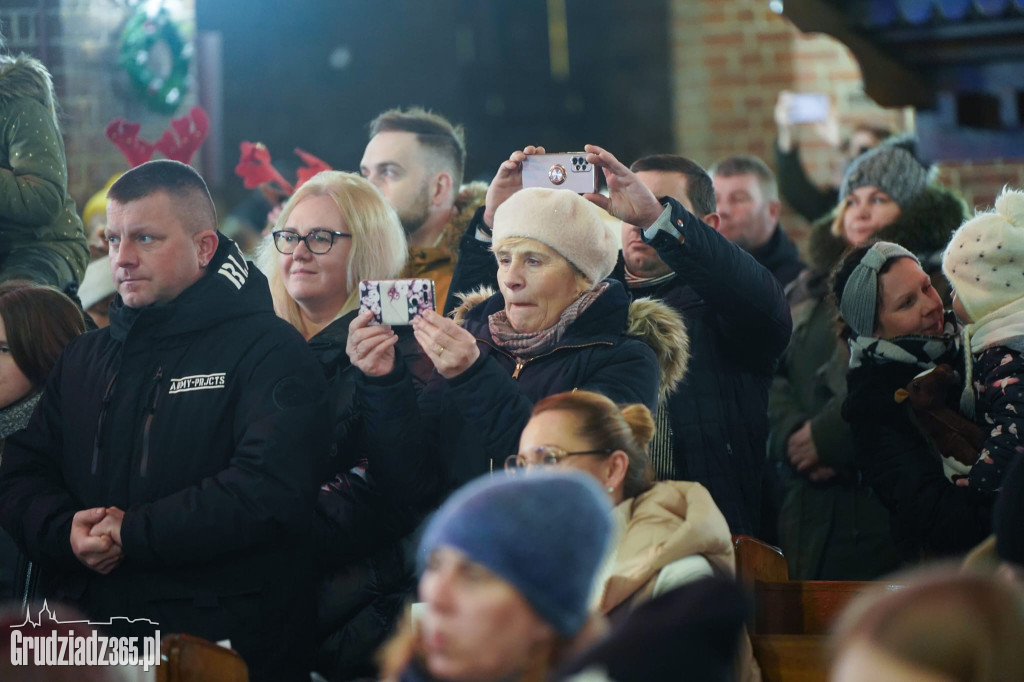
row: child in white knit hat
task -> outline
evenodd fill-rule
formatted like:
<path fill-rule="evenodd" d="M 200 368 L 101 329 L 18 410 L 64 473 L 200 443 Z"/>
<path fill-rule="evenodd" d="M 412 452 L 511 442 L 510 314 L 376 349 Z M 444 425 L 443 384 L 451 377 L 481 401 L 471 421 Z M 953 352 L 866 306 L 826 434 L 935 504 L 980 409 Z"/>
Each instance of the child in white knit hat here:
<path fill-rule="evenodd" d="M 955 291 L 953 309 L 964 324 L 963 337 L 965 347 L 966 383 L 960 409 L 989 431 L 984 445 L 967 478 L 957 482 L 986 493 L 999 490 L 1004 473 L 1014 459 L 1024 455 L 1024 191 L 1005 189 L 995 203 L 995 210 L 979 214 L 962 225 L 952 238 L 943 256 L 943 270 Z"/>

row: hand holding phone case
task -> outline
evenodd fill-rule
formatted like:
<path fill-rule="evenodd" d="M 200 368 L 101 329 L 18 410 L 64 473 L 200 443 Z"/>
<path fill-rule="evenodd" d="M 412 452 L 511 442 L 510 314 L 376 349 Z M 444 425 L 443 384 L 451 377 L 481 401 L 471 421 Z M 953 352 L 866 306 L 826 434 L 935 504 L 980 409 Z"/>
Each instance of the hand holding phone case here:
<path fill-rule="evenodd" d="M 435 294 L 433 281 L 429 279 L 402 279 L 398 280 L 364 280 L 359 283 L 360 312 L 368 310 L 373 312 L 374 318 L 370 324 L 401 325 L 409 325 L 415 317 L 427 310 L 435 309 Z"/>

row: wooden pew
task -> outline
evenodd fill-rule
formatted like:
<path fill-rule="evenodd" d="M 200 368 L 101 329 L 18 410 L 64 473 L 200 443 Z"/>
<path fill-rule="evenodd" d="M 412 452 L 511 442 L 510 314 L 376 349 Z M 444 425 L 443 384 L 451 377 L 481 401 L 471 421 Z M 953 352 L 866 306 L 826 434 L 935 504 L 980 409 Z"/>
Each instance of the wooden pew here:
<path fill-rule="evenodd" d="M 737 578 L 754 597 L 754 612 L 748 624 L 752 646 L 765 682 L 824 682 L 827 678 L 827 634 L 838 616 L 850 601 L 862 591 L 884 585 L 886 589 L 898 589 L 901 585 L 853 581 L 788 581 L 788 569 L 781 550 L 749 536 L 733 536 L 737 567 Z"/>
<path fill-rule="evenodd" d="M 185 634 L 172 634 L 163 637 L 161 643 L 161 664 L 156 667 L 156 682 L 248 682 L 249 677 L 246 664 L 238 653 L 201 638 Z"/>
<path fill-rule="evenodd" d="M 827 682 L 827 637 L 820 635 L 761 635 L 751 634 L 751 642 L 755 658 L 761 670 L 763 682 Z"/>

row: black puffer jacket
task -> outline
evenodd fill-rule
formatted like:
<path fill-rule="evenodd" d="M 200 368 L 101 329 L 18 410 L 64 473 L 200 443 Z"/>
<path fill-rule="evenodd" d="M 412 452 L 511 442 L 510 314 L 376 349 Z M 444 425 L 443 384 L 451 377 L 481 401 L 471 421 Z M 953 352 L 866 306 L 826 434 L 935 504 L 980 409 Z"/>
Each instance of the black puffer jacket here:
<path fill-rule="evenodd" d="M 766 406 L 774 369 L 791 336 L 791 317 L 778 277 L 672 200 L 672 224 L 683 235 L 682 243 L 661 230 L 652 242 L 662 260 L 678 275 L 662 284 L 632 290 L 633 296 L 649 296 L 663 301 L 683 316 L 689 334 L 691 362 L 686 376 L 668 401 L 674 459 L 670 467 L 656 464 L 660 477 L 699 482 L 707 488 L 735 534 L 758 534 L 760 526 L 761 479 L 768 429 Z M 625 279 L 623 269 L 616 271 Z"/>
<path fill-rule="evenodd" d="M 857 366 L 847 374 L 848 394 L 842 415 L 850 423 L 854 446 L 858 454 L 857 461 L 868 483 L 889 510 L 892 533 L 905 559 L 913 562 L 924 556 L 963 554 L 990 534 L 993 497 L 980 494 L 969 488 L 956 486 L 946 478 L 938 455 L 930 441 L 915 423 L 908 403 L 897 403 L 894 397 L 896 391 L 905 387 L 922 370 L 914 365 L 896 363 Z M 955 394 L 950 407 L 957 410 Z"/>
<path fill-rule="evenodd" d="M 116 616 L 152 619 L 165 632 L 187 632 L 215 641 L 228 638 L 248 663 L 252 680 L 308 679 L 312 601 L 310 534 L 316 493 L 330 441 L 330 418 L 322 373 L 299 333 L 274 314 L 265 276 L 244 261 L 235 244 L 222 237 L 207 274 L 168 304 L 131 309 L 115 298 L 109 327 L 72 340 L 57 365 L 28 427 L 7 440 L 0 472 L 0 521 L 43 571 L 42 595 L 75 604 L 96 621 Z M 115 505 L 125 511 L 121 532 L 124 562 L 104 577 L 84 567 L 73 554 L 69 540 L 72 515 L 80 509 Z"/>
<path fill-rule="evenodd" d="M 650 300 L 632 304 L 623 286 L 614 280 L 607 280 L 608 288 L 570 325 L 555 349 L 536 357 L 517 368 L 516 360 L 492 341 L 487 317 L 505 307 L 501 294 L 475 296 L 465 304 L 464 327 L 476 337 L 481 357 L 460 376 L 448 380 L 435 373 L 418 401 L 404 368 L 380 378 L 360 377 L 360 391 L 366 406 L 367 432 L 373 434 L 375 448 L 401 453 L 410 460 L 407 467 L 380 472 L 371 467 L 371 473 L 400 491 L 418 488 L 425 497 L 443 496 L 473 478 L 503 466 L 504 459 L 517 450 L 519 436 L 537 399 L 578 388 L 603 393 L 618 403 L 642 403 L 655 410 L 659 394 L 659 356 L 663 361 L 668 387 L 675 386 L 685 367 L 686 336 L 679 316 L 665 305 Z"/>
<path fill-rule="evenodd" d="M 371 459 L 375 468 L 404 466 L 400 457 L 387 462 L 388 452 L 375 452 L 365 448 L 361 408 L 355 399 L 355 371 L 345 351 L 349 325 L 359 311 L 353 311 L 330 324 L 308 342 L 322 367 L 335 405 L 335 452 L 330 475 L 318 493 L 314 532 L 315 554 L 318 569 L 316 670 L 331 680 L 347 680 L 376 674 L 372 656 L 391 633 L 414 589 L 414 531 L 423 513 L 405 503 L 404 497 L 385 494 L 367 472 Z M 399 337 L 399 352 L 419 392 L 433 367 L 423 357 L 409 327 L 395 327 Z"/>

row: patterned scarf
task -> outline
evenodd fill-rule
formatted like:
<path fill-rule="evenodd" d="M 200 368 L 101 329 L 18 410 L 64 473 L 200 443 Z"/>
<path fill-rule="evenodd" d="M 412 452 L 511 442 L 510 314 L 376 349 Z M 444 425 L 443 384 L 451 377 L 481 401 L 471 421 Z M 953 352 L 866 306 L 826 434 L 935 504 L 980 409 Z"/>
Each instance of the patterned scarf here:
<path fill-rule="evenodd" d="M 489 330 L 496 345 L 512 354 L 518 360 L 527 360 L 552 350 L 562 338 L 566 330 L 609 286 L 609 282 L 602 282 L 598 286 L 582 295 L 565 309 L 556 323 L 547 329 L 526 333 L 517 332 L 511 325 L 504 310 L 493 313 L 488 319 Z"/>
<path fill-rule="evenodd" d="M 27 426 L 30 417 L 41 396 L 41 392 L 36 392 L 0 410 L 0 440 L 4 439 Z"/>
<path fill-rule="evenodd" d="M 931 336 L 910 335 L 888 340 L 865 336 L 858 336 L 850 340 L 850 370 L 863 365 L 875 365 L 895 362 L 917 366 L 923 370 L 932 368 L 940 364 L 947 364 L 959 368 L 962 348 L 958 326 L 955 317 L 951 312 L 947 312 L 942 336 L 935 337 Z"/>

